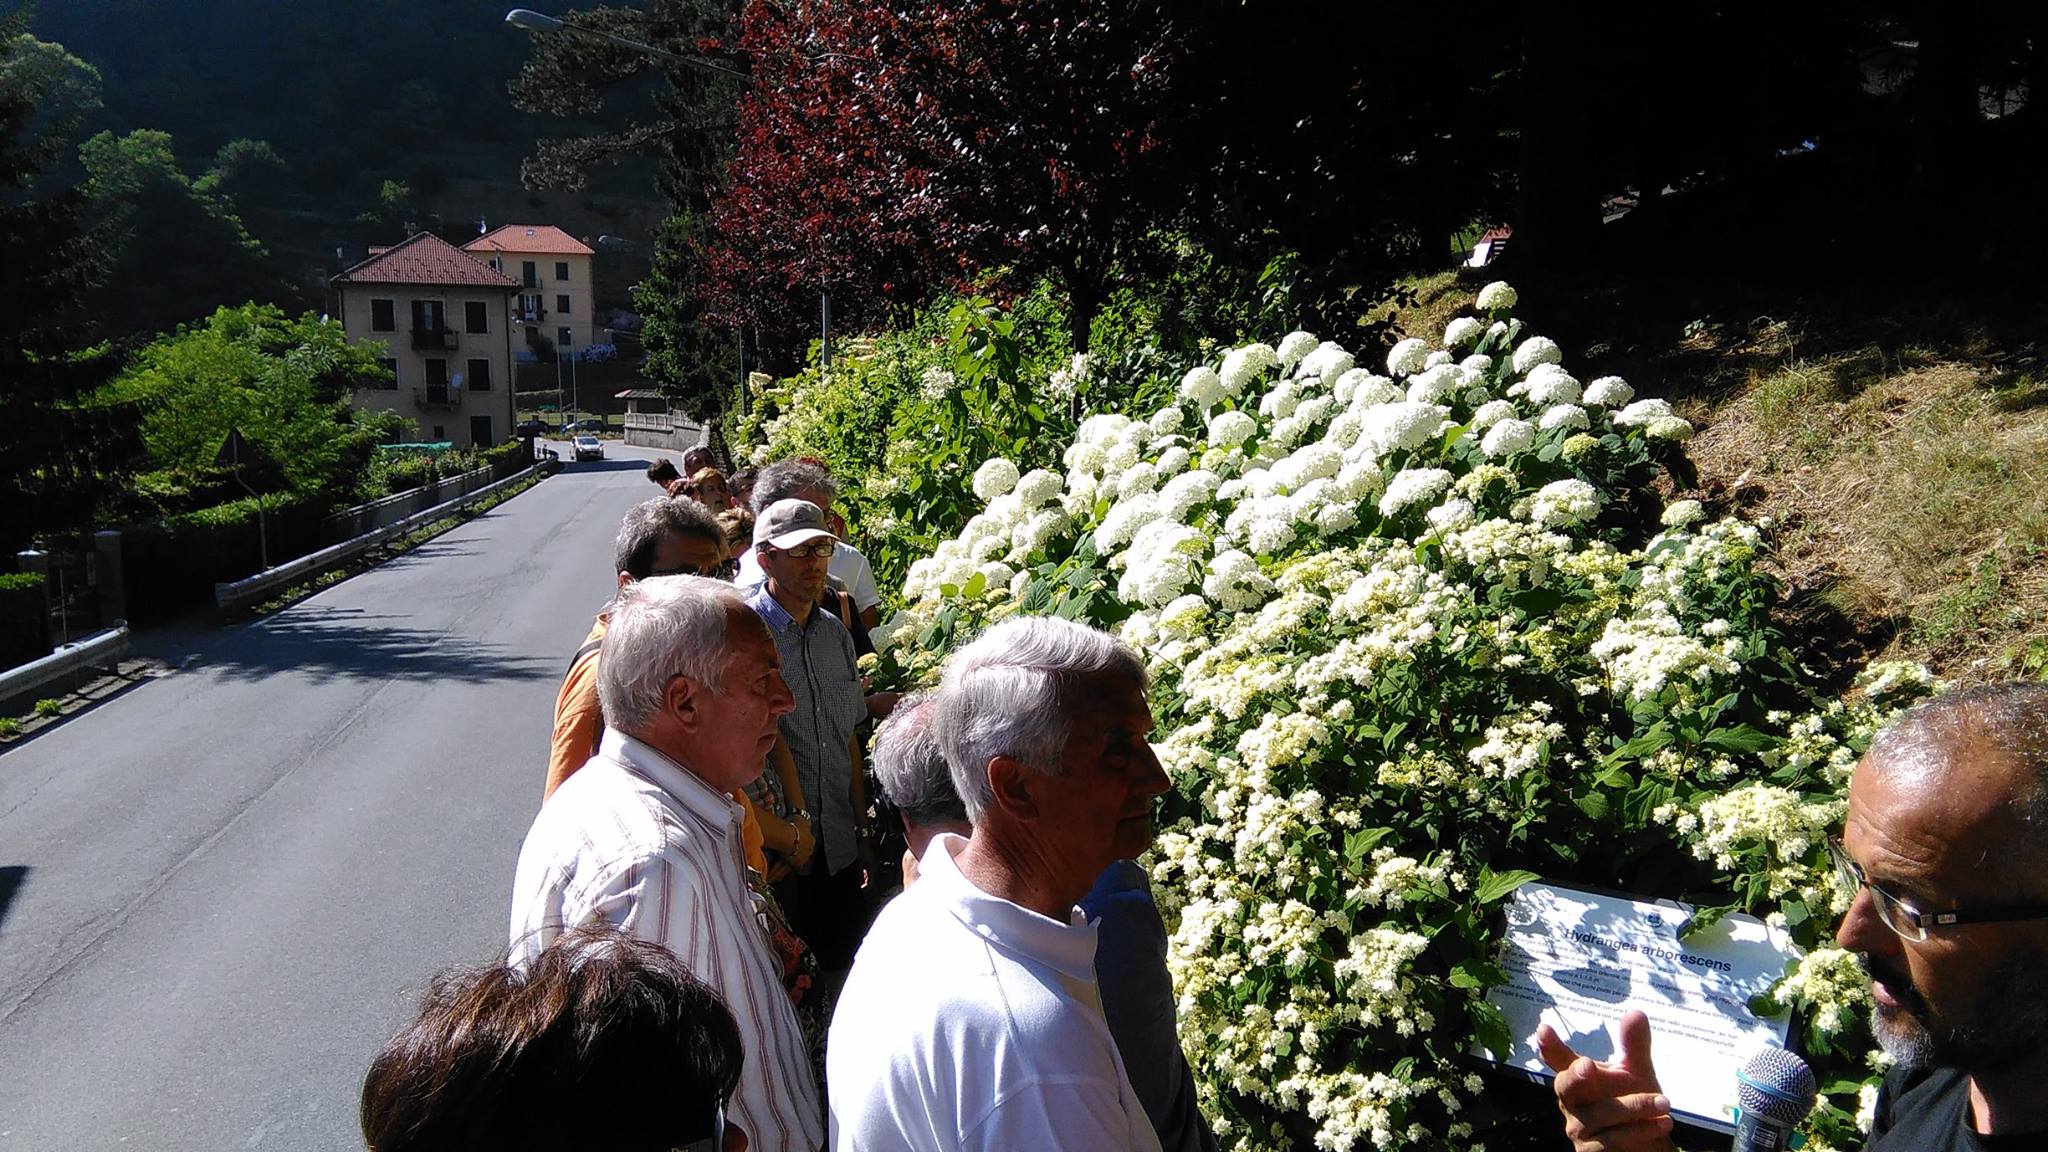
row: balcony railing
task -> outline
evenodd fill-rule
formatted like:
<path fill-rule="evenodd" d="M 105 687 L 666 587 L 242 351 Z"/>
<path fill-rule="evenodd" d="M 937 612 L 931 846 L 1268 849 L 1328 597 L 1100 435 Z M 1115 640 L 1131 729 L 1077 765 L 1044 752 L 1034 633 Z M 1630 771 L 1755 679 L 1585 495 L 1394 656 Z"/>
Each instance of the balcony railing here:
<path fill-rule="evenodd" d="M 427 385 L 413 388 L 415 405 L 422 410 L 453 410 L 460 407 L 461 399 L 460 392 L 445 385 Z"/>
<path fill-rule="evenodd" d="M 537 306 L 525 307 L 515 304 L 512 313 L 514 321 L 519 323 L 536 324 L 545 321 L 548 314 L 547 308 Z"/>
<path fill-rule="evenodd" d="M 416 350 L 453 351 L 459 347 L 459 338 L 456 331 L 443 326 L 438 328 L 416 327 L 411 332 L 411 347 Z"/>

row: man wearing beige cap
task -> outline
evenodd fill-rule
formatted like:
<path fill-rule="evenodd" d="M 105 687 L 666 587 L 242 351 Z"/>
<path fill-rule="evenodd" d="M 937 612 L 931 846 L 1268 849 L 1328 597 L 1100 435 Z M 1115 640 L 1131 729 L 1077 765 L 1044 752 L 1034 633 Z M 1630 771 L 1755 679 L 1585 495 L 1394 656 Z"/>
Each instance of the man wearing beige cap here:
<path fill-rule="evenodd" d="M 767 626 L 781 655 L 783 675 L 796 699 L 795 710 L 781 719 L 780 731 L 794 761 L 802 794 L 815 808 L 812 818 L 818 848 L 806 866 L 780 883 L 777 890 L 794 931 L 812 946 L 828 978 L 848 969 L 866 922 L 861 841 L 872 833 L 857 728 L 868 715 L 851 635 L 839 620 L 817 608 L 836 541 L 819 506 L 800 499 L 782 499 L 762 509 L 754 523 L 754 553 L 766 580 L 746 595 L 748 602 Z"/>

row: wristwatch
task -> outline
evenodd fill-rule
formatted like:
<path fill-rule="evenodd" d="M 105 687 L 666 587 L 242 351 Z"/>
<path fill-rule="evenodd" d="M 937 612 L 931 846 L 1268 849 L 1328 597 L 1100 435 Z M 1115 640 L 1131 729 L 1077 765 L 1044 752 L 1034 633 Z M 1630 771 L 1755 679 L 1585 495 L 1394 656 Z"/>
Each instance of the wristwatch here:
<path fill-rule="evenodd" d="M 800 817 L 807 823 L 814 823 L 812 816 L 806 809 L 800 807 L 793 810 L 790 814 L 790 819 L 794 819 Z"/>

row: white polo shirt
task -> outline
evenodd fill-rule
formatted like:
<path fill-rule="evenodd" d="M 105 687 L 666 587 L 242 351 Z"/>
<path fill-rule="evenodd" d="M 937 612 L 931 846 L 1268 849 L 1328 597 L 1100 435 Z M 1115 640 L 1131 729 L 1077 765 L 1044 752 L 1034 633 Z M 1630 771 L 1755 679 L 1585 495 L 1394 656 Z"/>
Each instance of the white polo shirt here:
<path fill-rule="evenodd" d="M 857 955 L 827 1036 L 827 1084 L 833 1147 L 838 1152 L 913 1152 L 1159 1149 L 1156 1134 L 1126 1075 L 1103 1015 L 1094 969 L 1096 932 L 1077 908 L 1064 924 L 976 889 L 959 871 L 954 859 L 967 840 L 944 834 L 934 839 L 919 864 L 919 882 L 884 909 Z"/>

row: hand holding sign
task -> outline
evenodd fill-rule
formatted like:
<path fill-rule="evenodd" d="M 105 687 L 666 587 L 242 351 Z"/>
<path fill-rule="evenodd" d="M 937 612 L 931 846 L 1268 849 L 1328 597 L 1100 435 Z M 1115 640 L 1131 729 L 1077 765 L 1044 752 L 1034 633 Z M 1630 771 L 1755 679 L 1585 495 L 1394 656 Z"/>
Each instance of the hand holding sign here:
<path fill-rule="evenodd" d="M 1604 1063 L 1576 1054 L 1548 1023 L 1538 1029 L 1536 1040 L 1542 1060 L 1556 1075 L 1553 1085 L 1565 1123 L 1565 1131 L 1577 1152 L 1668 1152 L 1673 1147 L 1670 1137 L 1673 1126 L 1669 1099 L 1663 1094 L 1651 1057 L 1651 1026 L 1645 1013 L 1630 1010 L 1622 1015 L 1619 1030 L 1620 1059 Z"/>

